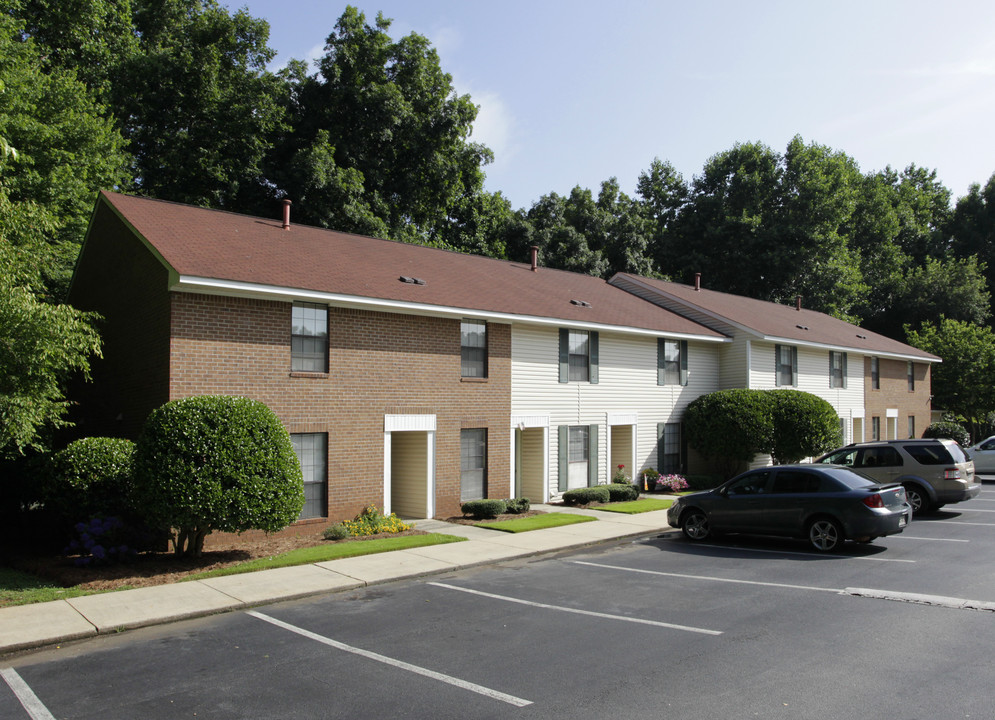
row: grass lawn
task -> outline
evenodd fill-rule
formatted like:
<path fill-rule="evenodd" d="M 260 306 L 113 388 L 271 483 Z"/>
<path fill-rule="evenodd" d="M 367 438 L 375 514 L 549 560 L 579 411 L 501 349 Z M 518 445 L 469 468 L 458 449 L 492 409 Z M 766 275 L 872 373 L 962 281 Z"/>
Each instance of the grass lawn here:
<path fill-rule="evenodd" d="M 628 502 L 623 502 L 597 506 L 595 509 L 603 511 L 616 512 L 628 514 L 636 514 L 646 512 L 662 510 L 669 508 L 674 501 L 670 499 L 647 498 Z"/>
<path fill-rule="evenodd" d="M 554 513 L 546 513 L 518 519 L 489 523 L 485 522 L 477 523 L 479 527 L 498 530 L 505 532 L 515 533 L 555 527 L 596 520 L 592 517 L 574 514 L 552 512 Z"/>
<path fill-rule="evenodd" d="M 0 607 L 30 604 L 70 598 L 91 594 L 95 594 L 95 591 L 61 587 L 30 574 L 9 568 L 0 568 Z"/>
<path fill-rule="evenodd" d="M 183 579 L 192 580 L 250 572 L 262 570 L 321 562 L 356 556 L 462 541 L 466 538 L 438 533 L 429 533 L 422 535 L 412 535 L 382 538 L 352 542 L 334 543 L 302 548 L 266 558 L 260 558 L 229 567 L 193 574 Z"/>

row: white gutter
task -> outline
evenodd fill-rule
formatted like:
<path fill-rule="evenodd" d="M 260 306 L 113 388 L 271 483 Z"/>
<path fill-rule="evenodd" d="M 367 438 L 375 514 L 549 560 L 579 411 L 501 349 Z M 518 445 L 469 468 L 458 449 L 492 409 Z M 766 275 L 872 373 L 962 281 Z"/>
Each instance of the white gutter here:
<path fill-rule="evenodd" d="M 635 335 L 684 339 L 706 342 L 725 343 L 732 342 L 731 338 L 646 329 L 636 327 L 579 321 L 571 319 L 536 316 L 529 316 L 468 308 L 462 308 L 315 291 L 252 283 L 180 275 L 174 278 L 171 274 L 169 290 L 173 291 L 289 301 L 319 302 L 340 307 L 359 309 L 385 310 L 402 314 L 413 314 L 452 318 L 470 317 L 502 322 L 576 328 Z"/>

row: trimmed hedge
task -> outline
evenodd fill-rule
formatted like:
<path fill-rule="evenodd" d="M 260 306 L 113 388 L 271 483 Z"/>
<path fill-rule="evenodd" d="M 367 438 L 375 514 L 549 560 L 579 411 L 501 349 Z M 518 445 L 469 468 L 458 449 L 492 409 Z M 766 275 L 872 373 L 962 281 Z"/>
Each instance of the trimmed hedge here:
<path fill-rule="evenodd" d="M 75 441 L 53 454 L 48 464 L 45 497 L 46 505 L 53 508 L 64 518 L 71 521 L 87 520 L 96 515 L 128 515 L 134 507 L 132 468 L 135 446 L 130 440 L 120 438 L 90 437 Z"/>
<path fill-rule="evenodd" d="M 639 491 L 634 485 L 627 483 L 611 483 L 605 486 L 609 490 L 609 502 L 624 502 L 638 499 L 639 495 Z"/>
<path fill-rule="evenodd" d="M 579 488 L 563 492 L 562 499 L 565 505 L 581 505 L 598 502 L 603 503 L 610 502 L 610 492 L 607 486 L 597 486 L 595 487 Z"/>
<path fill-rule="evenodd" d="M 480 499 L 466 502 L 461 505 L 461 511 L 464 516 L 468 516 L 475 519 L 492 519 L 498 517 L 506 511 L 507 506 L 504 500 L 496 499 Z"/>
<path fill-rule="evenodd" d="M 512 498 L 505 500 L 506 508 L 506 512 L 516 514 L 522 514 L 527 513 L 530 509 L 530 500 L 527 498 Z"/>
<path fill-rule="evenodd" d="M 953 439 L 962 447 L 967 447 L 970 443 L 970 438 L 966 429 L 959 424 L 954 422 L 944 421 L 931 424 L 924 430 L 922 438 L 936 438 Z"/>
<path fill-rule="evenodd" d="M 243 397 L 221 396 L 201 396 L 172 401 L 154 410 L 148 418 L 136 448 L 134 463 L 137 495 L 152 524 L 179 529 L 173 544 L 177 554 L 200 555 L 205 535 L 215 530 L 230 532 L 258 529 L 270 532 L 278 531 L 296 520 L 304 504 L 302 473 L 288 433 L 274 413 L 263 403 Z"/>

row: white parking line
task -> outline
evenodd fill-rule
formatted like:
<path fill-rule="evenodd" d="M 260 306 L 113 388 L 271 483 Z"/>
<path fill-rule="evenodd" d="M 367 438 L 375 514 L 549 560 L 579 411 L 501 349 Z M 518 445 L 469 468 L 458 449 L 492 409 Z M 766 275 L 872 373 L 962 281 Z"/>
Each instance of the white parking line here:
<path fill-rule="evenodd" d="M 733 549 L 746 552 L 798 556 L 813 558 L 837 558 L 883 562 L 913 563 L 918 562 L 914 560 L 904 559 L 840 555 L 820 553 L 816 554 L 809 552 L 804 553 L 800 552 L 751 548 L 739 546 L 732 546 L 716 545 L 700 543 L 695 543 L 692 547 L 704 548 Z"/>
<path fill-rule="evenodd" d="M 938 542 L 946 542 L 969 543 L 971 540 L 963 539 L 941 538 L 934 538 L 920 537 L 907 535 L 903 533 L 899 535 L 889 536 L 889 539 L 912 540 L 920 540 Z"/>
<path fill-rule="evenodd" d="M 972 512 L 991 513 L 995 513 L 995 509 L 983 509 L 971 507 L 972 508 L 965 508 L 962 510 L 958 508 L 958 511 L 963 512 Z"/>
<path fill-rule="evenodd" d="M 55 720 L 55 718 L 13 668 L 0 669 L 0 674 L 13 692 L 32 720 Z"/>
<path fill-rule="evenodd" d="M 429 582 L 428 585 L 444 588 L 481 596 L 543 609 L 582 615 L 649 625 L 709 635 L 721 635 L 723 631 L 718 631 L 631 617 L 563 607 L 514 598 L 436 582 Z"/>
<path fill-rule="evenodd" d="M 575 564 L 649 575 L 697 580 L 701 580 L 733 584 L 739 584 L 811 591 L 827 592 L 837 594 L 844 594 L 843 590 L 839 589 L 777 583 L 734 579 L 658 571 L 633 568 L 583 561 L 570 561 Z"/>
<path fill-rule="evenodd" d="M 995 523 L 982 523 L 959 521 L 943 519 L 930 521 L 928 520 L 920 520 L 916 522 L 930 522 L 945 525 L 967 525 L 972 526 L 995 527 Z"/>
<path fill-rule="evenodd" d="M 995 602 L 982 601 L 903 592 L 850 587 L 841 589 L 744 580 L 657 571 L 581 561 L 570 561 L 575 564 L 642 574 L 735 584 L 813 591 L 844 595 L 931 605 L 956 609 L 965 609 L 995 611 Z"/>
<path fill-rule="evenodd" d="M 379 654 L 344 644 L 255 611 L 247 611 L 247 614 L 287 630 L 329 646 L 420 675 L 518 707 L 524 707 L 532 704 L 532 702 L 479 685 Z"/>

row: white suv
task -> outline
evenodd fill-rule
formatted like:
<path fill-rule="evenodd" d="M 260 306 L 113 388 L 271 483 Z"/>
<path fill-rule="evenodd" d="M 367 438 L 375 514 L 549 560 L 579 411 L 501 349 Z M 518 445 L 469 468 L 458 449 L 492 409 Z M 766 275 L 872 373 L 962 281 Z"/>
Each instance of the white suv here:
<path fill-rule="evenodd" d="M 820 457 L 815 462 L 842 465 L 857 470 L 878 482 L 901 483 L 906 489 L 907 499 L 916 515 L 936 510 L 946 504 L 961 502 L 977 496 L 981 490 L 981 484 L 974 481 L 975 470 L 973 462 L 955 441 L 947 439 L 905 439 L 851 444 Z"/>

